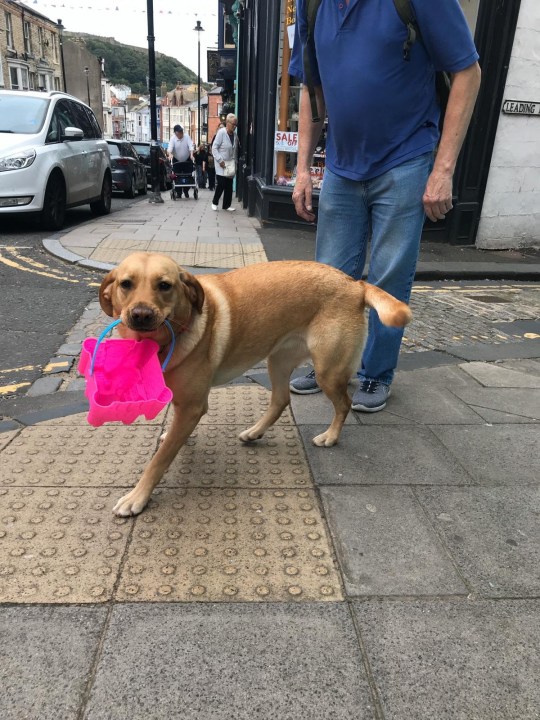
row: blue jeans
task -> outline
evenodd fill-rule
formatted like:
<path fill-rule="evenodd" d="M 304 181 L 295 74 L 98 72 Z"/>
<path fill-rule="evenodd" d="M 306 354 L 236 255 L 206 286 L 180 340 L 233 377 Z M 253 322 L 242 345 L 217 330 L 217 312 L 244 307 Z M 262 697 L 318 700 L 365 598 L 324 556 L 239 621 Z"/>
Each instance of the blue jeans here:
<path fill-rule="evenodd" d="M 425 217 L 422 198 L 433 163 L 433 153 L 429 152 L 408 161 L 371 180 L 356 181 L 341 177 L 326 169 L 320 195 L 316 247 L 316 260 L 334 266 L 356 279 L 360 279 L 364 270 L 368 240 L 372 242 L 367 280 L 405 303 L 409 300 L 419 252 L 422 229 Z M 368 335 L 358 375 L 362 380 L 375 380 L 390 385 L 398 360 L 403 329 L 383 326 L 375 311 L 369 313 Z"/>

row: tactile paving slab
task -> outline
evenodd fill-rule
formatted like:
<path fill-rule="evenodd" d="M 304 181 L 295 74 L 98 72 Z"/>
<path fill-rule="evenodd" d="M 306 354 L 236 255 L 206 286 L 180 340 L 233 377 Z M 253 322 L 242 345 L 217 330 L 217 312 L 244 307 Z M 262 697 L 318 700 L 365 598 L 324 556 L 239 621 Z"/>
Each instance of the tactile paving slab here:
<path fill-rule="evenodd" d="M 121 573 L 116 599 L 126 601 L 308 601 L 341 601 L 343 596 L 324 521 L 320 512 L 314 490 L 221 490 L 199 489 L 161 490 L 155 493 L 146 511 L 136 519 L 132 538 Z"/>
<path fill-rule="evenodd" d="M 103 426 L 99 428 L 75 426 L 49 426 L 42 424 L 24 429 L 0 454 L 1 473 L 0 486 L 130 486 L 136 482 L 154 453 L 161 430 L 161 426 Z"/>
<path fill-rule="evenodd" d="M 211 390 L 209 398 L 209 405 L 207 414 L 201 419 L 200 424 L 212 424 L 239 425 L 244 424 L 245 429 L 255 424 L 269 407 L 271 394 L 267 389 L 256 384 L 247 384 L 216 388 Z M 291 410 L 287 407 L 275 425 L 293 425 Z"/>
<path fill-rule="evenodd" d="M 299 433 L 294 426 L 275 426 L 269 429 L 261 439 L 250 443 L 243 443 L 237 436 L 247 425 L 204 425 L 200 424 L 173 461 L 162 482 L 166 486 L 270 488 L 290 488 L 309 487 L 313 485 Z"/>
<path fill-rule="evenodd" d="M 110 513 L 114 491 L 108 489 L 26 488 L 0 488 L 0 601 L 19 603 L 91 603 L 108 601 L 111 597 L 132 524 L 124 518 L 117 518 Z"/>

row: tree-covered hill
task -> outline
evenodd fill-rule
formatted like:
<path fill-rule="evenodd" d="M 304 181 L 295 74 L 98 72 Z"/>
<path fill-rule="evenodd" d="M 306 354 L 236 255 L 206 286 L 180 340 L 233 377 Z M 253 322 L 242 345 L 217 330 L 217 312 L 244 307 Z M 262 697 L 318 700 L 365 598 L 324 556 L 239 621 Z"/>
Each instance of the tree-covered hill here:
<path fill-rule="evenodd" d="M 144 94 L 148 91 L 147 87 L 148 65 L 148 49 L 127 45 L 117 42 L 114 38 L 104 37 L 81 33 L 73 33 L 65 32 L 66 39 L 83 43 L 91 54 L 105 59 L 105 73 L 111 84 L 116 85 L 122 84 L 130 86 L 135 94 Z M 159 93 L 162 83 L 166 84 L 168 90 L 172 90 L 178 82 L 185 84 L 197 82 L 197 75 L 177 60 L 169 56 L 156 52 L 156 88 Z"/>

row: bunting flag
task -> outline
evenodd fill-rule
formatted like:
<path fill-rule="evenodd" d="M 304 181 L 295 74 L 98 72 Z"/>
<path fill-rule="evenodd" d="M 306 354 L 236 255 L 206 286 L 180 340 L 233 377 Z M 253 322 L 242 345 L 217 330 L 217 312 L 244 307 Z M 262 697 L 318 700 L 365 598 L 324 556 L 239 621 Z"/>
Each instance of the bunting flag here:
<path fill-rule="evenodd" d="M 105 5 L 89 4 L 80 4 L 53 2 L 49 2 L 46 0 L 20 0 L 22 4 L 34 9 L 39 10 L 48 8 L 58 10 L 66 9 L 71 10 L 83 10 L 105 12 L 139 13 L 146 14 L 146 8 L 142 9 L 133 8 L 131 2 L 128 7 L 120 7 L 120 5 L 114 3 Z M 176 9 L 154 9 L 154 15 L 158 14 L 180 16 L 189 16 L 201 18 L 217 17 L 217 13 L 203 13 L 184 10 L 180 11 Z"/>

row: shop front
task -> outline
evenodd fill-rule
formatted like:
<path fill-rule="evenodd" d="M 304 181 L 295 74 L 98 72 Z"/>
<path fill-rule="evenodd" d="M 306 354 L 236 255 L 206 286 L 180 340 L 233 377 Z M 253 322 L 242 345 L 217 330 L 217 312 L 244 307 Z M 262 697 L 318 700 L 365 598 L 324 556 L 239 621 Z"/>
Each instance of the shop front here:
<path fill-rule="evenodd" d="M 291 200 L 295 180 L 300 96 L 299 80 L 288 75 L 289 58 L 294 35 L 295 0 L 246 0 L 239 27 L 239 68 L 238 101 L 239 128 L 242 152 L 236 192 L 251 215 L 257 215 L 263 222 L 292 224 L 309 227 L 296 214 Z M 501 111 L 507 90 L 506 82 L 518 21 L 525 13 L 520 13 L 520 5 L 534 4 L 535 0 L 459 0 L 475 39 L 483 75 L 481 88 L 474 114 L 454 177 L 454 208 L 443 222 L 435 224 L 426 221 L 423 237 L 453 244 L 474 244 L 477 236 Z M 318 205 L 318 189 L 324 177 L 326 129 L 325 124 L 314 155 L 311 170 L 314 187 L 314 208 Z M 519 105 L 509 106 L 515 114 L 519 111 Z"/>

